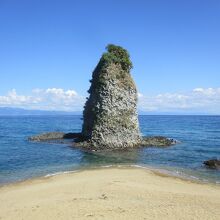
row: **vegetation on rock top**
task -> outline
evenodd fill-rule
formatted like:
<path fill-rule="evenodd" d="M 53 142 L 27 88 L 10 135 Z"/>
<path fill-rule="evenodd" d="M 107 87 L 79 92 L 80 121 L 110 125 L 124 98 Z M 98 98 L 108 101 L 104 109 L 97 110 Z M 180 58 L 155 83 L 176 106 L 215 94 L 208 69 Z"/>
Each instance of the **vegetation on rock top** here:
<path fill-rule="evenodd" d="M 132 67 L 133 67 L 132 63 L 130 59 L 130 55 L 129 55 L 128 51 L 120 46 L 112 45 L 114 44 L 110 44 L 106 46 L 107 51 L 102 55 L 101 62 L 102 63 L 107 64 L 112 63 L 116 64 L 120 64 L 123 70 L 127 72 L 129 72 Z"/>
<path fill-rule="evenodd" d="M 134 82 L 133 81 L 130 75 L 130 71 L 133 66 L 128 51 L 120 46 L 117 46 L 112 44 L 108 44 L 106 48 L 107 52 L 103 53 L 103 54 L 92 75 L 92 79 L 90 80 L 91 84 L 91 86 L 88 92 L 89 94 L 93 90 L 97 90 L 98 93 L 101 87 L 106 86 L 107 82 L 112 80 L 116 80 L 120 87 L 129 88 L 135 88 Z"/>

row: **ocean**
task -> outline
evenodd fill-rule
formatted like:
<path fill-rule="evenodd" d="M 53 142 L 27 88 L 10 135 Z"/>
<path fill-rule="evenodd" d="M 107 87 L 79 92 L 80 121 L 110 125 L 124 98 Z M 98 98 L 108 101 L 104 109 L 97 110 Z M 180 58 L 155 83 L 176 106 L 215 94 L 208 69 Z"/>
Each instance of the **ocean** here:
<path fill-rule="evenodd" d="M 71 144 L 37 143 L 28 141 L 28 137 L 45 132 L 57 131 L 70 132 L 80 132 L 82 124 L 81 116 L 60 116 L 0 116 L 0 185 L 11 183 L 37 177 L 53 175 L 64 172 L 70 172 L 78 170 L 112 166 L 127 167 L 133 166 L 157 170 L 167 174 L 198 181 L 220 184 L 220 171 L 208 169 L 203 164 L 204 160 L 220 157 L 220 116 L 139 116 L 139 120 L 141 131 L 143 135 L 161 135 L 176 139 L 182 143 L 166 148 L 150 148 L 132 149 L 128 151 L 96 153 L 94 152 L 84 152 L 69 145 Z"/>

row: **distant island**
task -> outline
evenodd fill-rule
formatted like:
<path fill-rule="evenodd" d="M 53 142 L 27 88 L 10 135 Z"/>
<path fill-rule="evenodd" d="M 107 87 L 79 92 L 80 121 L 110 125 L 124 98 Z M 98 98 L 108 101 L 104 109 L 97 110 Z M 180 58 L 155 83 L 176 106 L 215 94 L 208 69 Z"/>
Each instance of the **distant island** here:
<path fill-rule="evenodd" d="M 0 107 L 0 116 L 16 116 L 21 115 L 19 116 L 32 115 L 40 115 L 44 116 L 49 115 L 83 115 L 83 111 L 68 111 L 50 110 L 31 109 L 27 109 L 19 107 L 20 108 L 12 107 Z M 210 113 L 202 112 L 192 112 L 188 113 L 184 112 L 171 112 L 153 111 L 146 111 L 138 110 L 138 114 L 139 116 L 144 115 L 165 115 L 169 116 L 176 115 L 211 115 Z"/>

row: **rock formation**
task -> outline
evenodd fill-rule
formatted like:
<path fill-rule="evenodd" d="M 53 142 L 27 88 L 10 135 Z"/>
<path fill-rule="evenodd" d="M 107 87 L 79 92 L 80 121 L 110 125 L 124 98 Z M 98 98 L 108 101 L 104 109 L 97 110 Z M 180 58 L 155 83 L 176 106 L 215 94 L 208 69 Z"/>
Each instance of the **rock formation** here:
<path fill-rule="evenodd" d="M 28 140 L 37 142 L 44 141 L 57 140 L 68 139 L 72 139 L 79 138 L 81 137 L 81 133 L 72 133 L 56 132 L 47 132 L 49 133 L 44 133 L 39 135 L 33 136 L 28 138 Z"/>
<path fill-rule="evenodd" d="M 88 92 L 90 94 L 85 105 L 83 115 L 83 119 L 82 136 L 89 144 L 91 148 L 95 148 L 102 149 L 111 148 L 115 149 L 120 148 L 134 147 L 141 143 L 141 137 L 139 129 L 137 110 L 137 89 L 129 71 L 132 67 L 128 52 L 121 47 L 113 45 L 107 45 L 107 52 L 103 54 L 92 75 L 91 86 Z"/>
<path fill-rule="evenodd" d="M 73 146 L 88 150 L 111 150 L 145 146 L 164 147 L 173 145 L 178 142 L 175 140 L 160 136 L 152 137 L 141 137 L 139 126 L 137 110 L 137 90 L 130 73 L 132 66 L 128 52 L 120 46 L 108 45 L 107 50 L 102 56 L 92 75 L 91 86 L 89 90 L 89 96 L 84 107 L 82 133 L 70 133 L 66 134 L 61 132 L 51 132 L 28 138 L 32 141 L 56 141 L 73 138 L 74 142 Z"/>
<path fill-rule="evenodd" d="M 208 160 L 203 162 L 206 166 L 207 167 L 213 169 L 219 169 L 220 171 L 220 160 L 216 159 L 210 159 L 212 160 Z"/>

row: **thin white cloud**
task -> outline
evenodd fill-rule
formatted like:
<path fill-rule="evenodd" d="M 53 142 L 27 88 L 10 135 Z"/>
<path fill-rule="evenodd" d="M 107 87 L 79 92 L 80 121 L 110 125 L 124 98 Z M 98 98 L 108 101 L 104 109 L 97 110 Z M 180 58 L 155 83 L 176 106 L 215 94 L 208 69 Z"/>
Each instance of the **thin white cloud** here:
<path fill-rule="evenodd" d="M 196 88 L 191 91 L 184 93 L 168 93 L 160 94 L 153 96 L 147 96 L 145 95 L 139 96 L 139 109 L 142 111 L 150 112 L 154 111 L 158 112 L 191 113 L 201 113 L 220 114 L 220 88 Z"/>
<path fill-rule="evenodd" d="M 0 105 L 18 105 L 34 103 L 38 100 L 34 99 L 30 96 L 19 95 L 17 94 L 15 89 L 12 89 L 11 92 L 10 90 L 6 96 L 0 96 Z"/>
<path fill-rule="evenodd" d="M 24 95 L 19 95 L 14 88 L 12 90 L 8 92 L 8 94 L 4 96 L 0 96 L 0 106 L 15 107 L 20 107 L 30 109 L 51 110 L 75 111 L 81 111 L 84 103 L 84 97 L 78 95 L 76 91 L 72 90 L 65 90 L 60 88 L 56 88 L 40 89 L 36 88 L 38 89 L 33 89 L 31 95 L 26 96 Z"/>
<path fill-rule="evenodd" d="M 138 105 L 138 109 L 145 112 L 155 112 L 186 113 L 203 113 L 220 114 L 220 88 L 196 88 L 191 91 L 183 93 L 167 93 L 159 94 L 152 96 L 145 95 L 141 93 L 138 93 L 138 97 L 139 101 Z M 74 111 L 82 111 L 85 101 L 85 97 L 79 95 L 76 91 L 71 89 L 67 90 L 60 88 L 55 88 L 41 89 L 37 88 L 33 89 L 30 95 L 22 95 L 17 93 L 15 89 L 13 89 L 3 96 L 0 96 L 0 106 L 14 107 L 18 107 L 30 109 L 51 110 Z"/>
<path fill-rule="evenodd" d="M 143 96 L 143 94 L 142 93 L 138 93 L 138 98 L 144 97 Z"/>
<path fill-rule="evenodd" d="M 204 95 L 207 96 L 217 96 L 215 95 L 219 96 L 220 94 L 220 88 L 215 88 L 217 89 L 211 88 L 206 88 L 208 89 L 202 88 L 196 88 L 192 91 L 198 94 Z"/>

